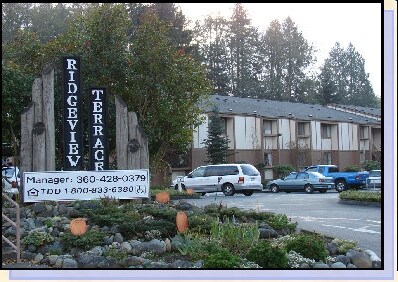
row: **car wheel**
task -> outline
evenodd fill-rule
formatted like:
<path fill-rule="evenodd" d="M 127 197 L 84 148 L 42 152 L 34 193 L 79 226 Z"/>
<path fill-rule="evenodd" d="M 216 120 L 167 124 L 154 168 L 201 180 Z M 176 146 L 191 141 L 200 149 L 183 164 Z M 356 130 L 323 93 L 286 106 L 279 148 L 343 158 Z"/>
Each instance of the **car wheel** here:
<path fill-rule="evenodd" d="M 233 196 L 235 194 L 235 190 L 233 185 L 229 183 L 225 183 L 227 184 L 224 184 L 222 188 L 222 192 L 223 192 L 225 196 Z"/>
<path fill-rule="evenodd" d="M 338 180 L 337 182 L 336 180 L 335 187 L 336 191 L 340 193 L 341 192 L 346 190 L 348 186 L 347 185 L 345 181 L 343 180 Z"/>
<path fill-rule="evenodd" d="M 271 185 L 270 190 L 272 191 L 270 192 L 277 193 L 279 192 L 279 187 L 276 185 Z"/>
<path fill-rule="evenodd" d="M 202 197 L 203 196 L 206 195 L 206 192 L 201 192 Z"/>
<path fill-rule="evenodd" d="M 246 196 L 251 196 L 253 193 L 253 191 L 246 191 L 242 193 Z"/>
<path fill-rule="evenodd" d="M 319 190 L 320 193 L 324 193 L 327 192 L 327 189 L 323 189 Z"/>
<path fill-rule="evenodd" d="M 186 189 L 186 188 L 184 184 L 181 184 L 181 188 L 184 192 Z M 178 190 L 178 184 L 175 185 L 175 190 Z"/>
<path fill-rule="evenodd" d="M 314 189 L 312 185 L 310 184 L 306 184 L 304 187 L 304 189 L 306 193 L 310 193 L 310 194 L 314 192 Z"/>

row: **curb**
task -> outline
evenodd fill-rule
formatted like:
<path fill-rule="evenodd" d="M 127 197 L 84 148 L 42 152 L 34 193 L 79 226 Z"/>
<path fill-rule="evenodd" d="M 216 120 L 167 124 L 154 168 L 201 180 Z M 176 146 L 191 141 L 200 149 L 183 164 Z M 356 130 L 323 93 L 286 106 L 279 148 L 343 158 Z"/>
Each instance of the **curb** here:
<path fill-rule="evenodd" d="M 373 202 L 366 202 L 362 201 L 350 200 L 339 199 L 339 202 L 337 202 L 341 204 L 356 205 L 369 206 L 373 207 L 377 207 L 381 208 L 381 203 Z"/>

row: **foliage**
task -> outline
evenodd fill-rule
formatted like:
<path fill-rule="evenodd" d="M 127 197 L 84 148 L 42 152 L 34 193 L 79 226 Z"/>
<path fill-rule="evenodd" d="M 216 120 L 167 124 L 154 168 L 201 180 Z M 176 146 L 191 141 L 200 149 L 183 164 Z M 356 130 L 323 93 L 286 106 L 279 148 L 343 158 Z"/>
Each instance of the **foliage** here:
<path fill-rule="evenodd" d="M 286 255 L 286 251 L 284 249 L 277 246 L 272 246 L 269 241 L 265 240 L 261 240 L 261 241 L 251 247 L 247 253 L 246 258 L 250 260 L 255 262 L 263 268 L 286 268 L 288 265 L 288 259 Z"/>
<path fill-rule="evenodd" d="M 103 255 L 104 257 L 108 257 L 108 256 L 116 259 L 119 261 L 127 257 L 127 251 L 123 249 L 114 247 L 112 246 L 105 251 Z"/>
<path fill-rule="evenodd" d="M 309 264 L 307 265 L 312 266 L 315 264 L 315 260 L 303 257 L 303 256 L 296 252 L 292 250 L 287 254 L 288 262 L 288 264 L 290 268 L 300 268 L 300 265 L 304 263 Z"/>
<path fill-rule="evenodd" d="M 26 237 L 22 239 L 22 243 L 26 245 L 30 245 L 41 246 L 45 244 L 45 243 L 49 243 L 55 240 L 54 239 L 49 233 L 44 232 L 34 231 L 26 236 Z"/>
<path fill-rule="evenodd" d="M 338 252 L 340 254 L 341 254 L 345 255 L 349 249 L 360 250 L 357 246 L 357 242 L 353 240 L 346 240 L 335 238 L 332 242 L 337 244 Z"/>
<path fill-rule="evenodd" d="M 209 235 L 214 218 L 208 215 L 204 214 L 194 214 L 189 216 L 189 228 L 192 232 L 196 232 L 200 234 L 205 234 Z"/>
<path fill-rule="evenodd" d="M 268 219 L 268 223 L 270 226 L 271 227 L 276 230 L 281 230 L 287 228 L 290 232 L 294 232 L 296 230 L 297 224 L 298 223 L 292 223 L 290 218 L 289 218 L 284 214 L 274 214 Z"/>
<path fill-rule="evenodd" d="M 160 232 L 163 238 L 169 237 L 173 237 L 176 233 L 176 225 L 175 220 L 172 221 L 163 219 L 155 220 L 144 220 L 140 220 L 127 222 L 122 223 L 119 227 L 120 233 L 126 238 L 131 239 L 135 237 L 144 237 L 145 231 L 151 231 L 156 230 Z"/>
<path fill-rule="evenodd" d="M 328 252 L 325 246 L 325 242 L 321 236 L 316 234 L 309 234 L 299 233 L 293 237 L 293 239 L 287 242 L 285 247 L 288 252 L 293 251 L 298 253 L 307 258 L 313 259 L 319 261 L 324 261 L 328 254 Z"/>
<path fill-rule="evenodd" d="M 365 161 L 364 161 L 361 166 L 365 171 L 367 171 L 381 169 L 380 162 L 376 161 L 369 160 Z"/>
<path fill-rule="evenodd" d="M 223 222 L 213 221 L 210 232 L 210 238 L 213 240 L 218 240 L 225 247 L 234 253 L 238 253 L 242 251 L 247 249 L 254 244 L 259 240 L 259 232 L 257 223 L 253 224 L 245 223 L 247 224 L 236 224 L 227 219 Z"/>
<path fill-rule="evenodd" d="M 352 200 L 364 202 L 374 202 L 381 203 L 381 198 L 382 200 L 381 193 L 379 192 L 369 192 L 359 191 L 347 190 L 340 193 L 339 194 L 339 198 L 343 200 Z"/>
<path fill-rule="evenodd" d="M 350 165 L 344 168 L 345 173 L 346 172 L 358 172 L 360 170 L 358 166 L 354 165 Z"/>
<path fill-rule="evenodd" d="M 168 35 L 169 31 L 167 26 L 163 23 L 152 13 L 147 13 L 141 16 L 141 23 L 137 28 L 132 39 L 134 43 L 131 47 L 128 54 L 127 69 L 128 92 L 122 96 L 125 102 L 136 112 L 141 125 L 148 136 L 151 167 L 155 170 L 162 165 L 165 154 L 169 149 L 183 148 L 185 150 L 187 146 L 192 140 L 192 130 L 202 122 L 199 116 L 201 110 L 199 102 L 205 101 L 209 91 L 209 82 L 202 67 L 182 50 L 176 50 L 169 41 Z"/>
<path fill-rule="evenodd" d="M 280 165 L 276 165 L 272 168 L 275 175 L 274 178 L 282 178 L 290 174 L 290 172 L 297 170 L 295 168 L 295 167 L 289 164 L 278 164 Z"/>
<path fill-rule="evenodd" d="M 214 250 L 212 243 L 209 246 L 209 242 L 206 238 L 199 234 L 189 231 L 182 234 L 178 233 L 173 239 L 173 243 L 174 243 L 176 247 L 182 255 L 186 255 L 195 260 L 202 259 Z"/>
<path fill-rule="evenodd" d="M 210 255 L 204 259 L 204 268 L 238 268 L 240 264 L 240 257 L 237 256 L 232 254 L 226 249 L 222 249 L 222 250 L 216 253 Z"/>
<path fill-rule="evenodd" d="M 89 250 L 96 246 L 104 244 L 103 243 L 104 238 L 107 234 L 100 230 L 89 230 L 84 234 L 80 236 L 75 236 L 69 232 L 65 232 L 65 233 L 62 238 L 62 241 L 68 249 L 74 247 L 84 250 Z"/>
<path fill-rule="evenodd" d="M 226 163 L 227 159 L 228 151 L 228 145 L 229 141 L 227 136 L 224 136 L 225 133 L 222 124 L 222 120 L 219 114 L 219 110 L 216 106 L 213 110 L 212 114 L 209 119 L 208 133 L 207 138 L 202 142 L 205 146 L 207 151 L 208 162 L 211 164 L 219 164 Z"/>
<path fill-rule="evenodd" d="M 351 105 L 355 105 L 367 107 L 378 107 L 378 99 L 375 95 L 371 84 L 369 80 L 369 75 L 365 70 L 365 61 L 358 51 L 357 52 L 351 42 L 346 49 L 342 48 L 339 42 L 336 42 L 324 64 L 321 68 L 320 80 L 322 85 L 320 101 L 323 104 L 331 102 L 340 104 Z"/>

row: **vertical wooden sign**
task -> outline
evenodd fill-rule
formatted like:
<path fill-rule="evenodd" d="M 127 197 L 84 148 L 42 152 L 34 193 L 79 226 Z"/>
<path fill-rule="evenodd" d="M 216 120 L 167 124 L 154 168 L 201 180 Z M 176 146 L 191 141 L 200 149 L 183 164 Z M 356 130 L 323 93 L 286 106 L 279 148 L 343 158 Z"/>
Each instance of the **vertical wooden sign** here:
<path fill-rule="evenodd" d="M 90 88 L 89 92 L 90 104 L 90 117 L 89 140 L 89 170 L 93 170 L 97 171 L 102 170 L 109 170 L 108 136 L 107 120 L 106 93 L 106 88 Z"/>
<path fill-rule="evenodd" d="M 63 114 L 63 140 L 64 148 L 63 170 L 83 170 L 83 143 L 81 105 L 82 101 L 81 96 L 80 65 L 80 58 L 78 57 L 65 56 L 63 59 L 63 97 L 64 101 Z"/>

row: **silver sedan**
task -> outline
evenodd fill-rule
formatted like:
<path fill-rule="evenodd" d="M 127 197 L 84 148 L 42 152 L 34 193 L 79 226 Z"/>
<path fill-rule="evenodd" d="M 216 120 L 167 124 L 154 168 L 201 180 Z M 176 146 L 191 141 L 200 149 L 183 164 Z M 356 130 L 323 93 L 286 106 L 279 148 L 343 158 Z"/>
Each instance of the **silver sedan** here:
<path fill-rule="evenodd" d="M 314 191 L 318 191 L 322 193 L 326 192 L 328 190 L 334 189 L 335 185 L 332 177 L 326 177 L 321 174 L 317 172 L 292 172 L 287 176 L 283 178 L 269 181 L 266 185 L 266 189 L 269 189 L 271 192 L 276 193 L 280 191 L 290 192 L 295 191 L 303 191 L 307 193 L 313 193 Z"/>

